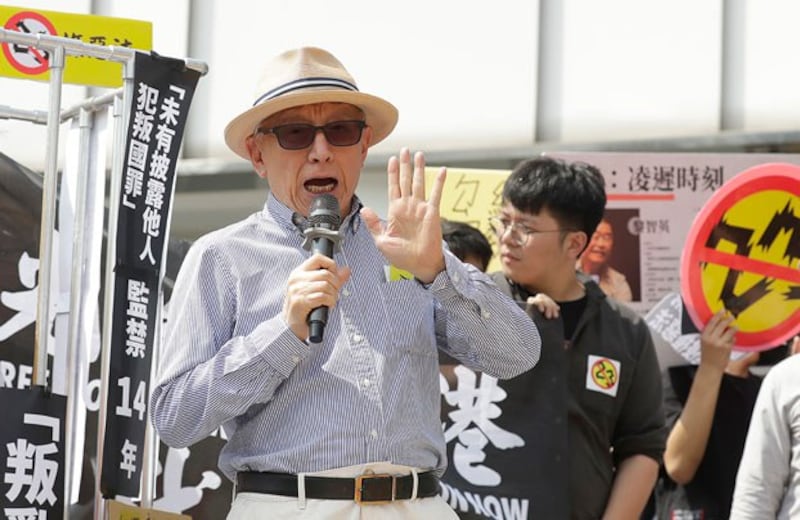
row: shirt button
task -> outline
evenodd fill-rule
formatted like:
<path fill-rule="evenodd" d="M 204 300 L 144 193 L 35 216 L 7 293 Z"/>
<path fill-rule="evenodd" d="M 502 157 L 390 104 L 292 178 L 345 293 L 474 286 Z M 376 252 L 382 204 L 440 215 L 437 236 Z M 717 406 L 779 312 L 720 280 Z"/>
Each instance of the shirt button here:
<path fill-rule="evenodd" d="M 370 432 L 370 434 L 373 439 L 377 439 L 378 435 L 378 432 L 374 429 L 373 428 Z"/>
<path fill-rule="evenodd" d="M 359 334 L 353 334 L 352 338 L 353 342 L 357 343 L 361 341 L 364 338 Z"/>
<path fill-rule="evenodd" d="M 459 282 L 460 278 L 458 274 L 455 274 L 453 277 L 453 281 L 455 282 Z"/>
<path fill-rule="evenodd" d="M 295 363 L 299 363 L 300 359 L 298 356 L 292 356 L 292 361 Z"/>
<path fill-rule="evenodd" d="M 364 378 L 366 379 L 363 379 L 362 384 L 365 388 L 369 387 L 371 383 L 369 379 L 368 378 Z"/>
<path fill-rule="evenodd" d="M 350 293 L 349 289 L 345 288 L 343 288 L 342 291 L 343 296 L 345 296 L 346 297 L 350 295 Z"/>
<path fill-rule="evenodd" d="M 489 319 L 491 317 L 491 313 L 488 311 L 483 311 L 483 313 L 482 314 L 485 319 Z"/>

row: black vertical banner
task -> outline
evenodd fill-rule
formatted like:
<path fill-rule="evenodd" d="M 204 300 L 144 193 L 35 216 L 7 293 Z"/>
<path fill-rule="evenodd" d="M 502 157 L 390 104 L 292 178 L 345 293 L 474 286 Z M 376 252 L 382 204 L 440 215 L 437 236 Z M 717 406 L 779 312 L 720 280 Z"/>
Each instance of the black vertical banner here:
<path fill-rule="evenodd" d="M 125 496 L 138 496 L 140 488 L 151 362 L 156 328 L 156 313 L 160 298 L 159 285 L 164 269 L 162 262 L 168 222 L 170 218 L 176 166 L 186 118 L 200 73 L 186 68 L 183 61 L 138 52 L 135 57 L 134 92 L 131 102 L 123 169 L 117 232 L 109 379 L 101 480 L 101 491 L 104 497 Z"/>
<path fill-rule="evenodd" d="M 22 390 L 0 387 L 0 399 L 3 403 L 3 419 L 0 423 L 0 441 L 4 454 L 0 468 L 4 476 L 0 497 L 0 512 L 3 518 L 62 518 L 64 509 L 64 473 L 71 470 L 65 467 L 65 423 L 66 397 L 47 393 L 38 385 L 30 389 Z"/>

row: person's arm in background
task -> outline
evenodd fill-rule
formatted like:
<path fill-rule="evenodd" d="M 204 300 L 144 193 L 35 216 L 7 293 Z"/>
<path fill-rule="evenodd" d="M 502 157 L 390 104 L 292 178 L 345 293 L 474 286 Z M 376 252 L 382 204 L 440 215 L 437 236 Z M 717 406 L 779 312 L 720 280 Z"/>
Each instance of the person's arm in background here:
<path fill-rule="evenodd" d="M 731 351 L 737 330 L 732 316 L 720 311 L 713 316 L 706 325 L 701 335 L 701 359 L 685 404 L 680 416 L 668 436 L 664 458 L 665 469 L 670 478 L 678 484 L 685 485 L 692 480 L 704 456 L 711 428 L 723 375 L 728 367 Z M 735 375 L 742 377 L 746 375 L 747 369 L 757 358 L 757 353 L 752 353 L 735 362 L 730 363 Z"/>
<path fill-rule="evenodd" d="M 553 319 L 558 317 L 560 313 L 560 306 L 549 296 L 543 293 L 537 293 L 536 295 L 528 297 L 527 302 L 528 307 L 532 306 L 537 308 L 540 313 L 548 319 Z"/>
<path fill-rule="evenodd" d="M 622 461 L 616 470 L 614 481 L 606 508 L 603 516 L 603 520 L 631 519 L 639 518 L 649 498 L 658 475 L 658 461 L 646 455 L 634 455 Z"/>

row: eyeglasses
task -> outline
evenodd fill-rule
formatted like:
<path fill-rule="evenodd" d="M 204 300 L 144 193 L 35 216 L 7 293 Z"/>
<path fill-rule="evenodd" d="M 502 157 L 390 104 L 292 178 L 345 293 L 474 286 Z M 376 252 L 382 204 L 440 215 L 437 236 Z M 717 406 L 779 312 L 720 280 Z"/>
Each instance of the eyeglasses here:
<path fill-rule="evenodd" d="M 360 141 L 363 130 L 367 125 L 363 120 L 347 120 L 343 121 L 333 121 L 320 126 L 302 123 L 280 125 L 270 128 L 257 128 L 254 134 L 274 134 L 280 146 L 287 150 L 300 150 L 311 146 L 318 131 L 322 131 L 329 144 L 341 147 L 354 145 Z"/>
<path fill-rule="evenodd" d="M 531 236 L 544 233 L 565 232 L 573 231 L 568 229 L 561 229 L 541 230 L 533 229 L 519 222 L 513 222 L 505 218 L 495 216 L 489 219 L 489 224 L 499 240 L 505 235 L 506 231 L 510 231 L 509 236 L 513 245 L 520 247 L 525 246 Z"/>
<path fill-rule="evenodd" d="M 591 240 L 597 242 L 603 241 L 608 242 L 612 242 L 613 240 L 613 234 L 611 233 L 604 233 L 596 232 L 592 235 Z"/>

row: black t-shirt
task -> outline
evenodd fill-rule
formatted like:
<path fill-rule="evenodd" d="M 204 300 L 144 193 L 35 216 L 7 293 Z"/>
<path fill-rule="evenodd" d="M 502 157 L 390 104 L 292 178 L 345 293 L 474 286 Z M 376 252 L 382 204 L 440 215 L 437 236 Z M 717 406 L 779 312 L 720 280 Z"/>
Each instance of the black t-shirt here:
<path fill-rule="evenodd" d="M 585 310 L 587 303 L 587 297 L 585 296 L 577 300 L 561 302 L 557 302 L 560 307 L 560 313 L 563 323 L 565 338 L 572 338 L 579 321 Z"/>

